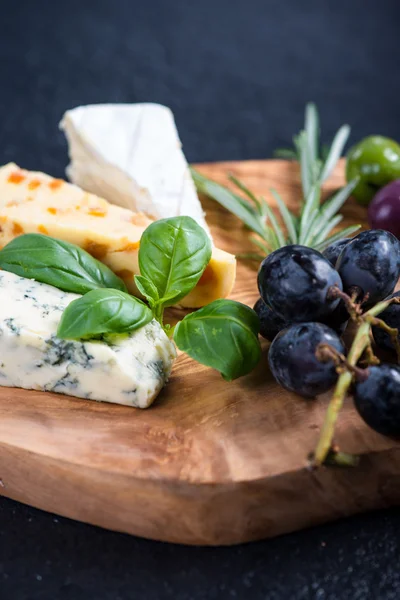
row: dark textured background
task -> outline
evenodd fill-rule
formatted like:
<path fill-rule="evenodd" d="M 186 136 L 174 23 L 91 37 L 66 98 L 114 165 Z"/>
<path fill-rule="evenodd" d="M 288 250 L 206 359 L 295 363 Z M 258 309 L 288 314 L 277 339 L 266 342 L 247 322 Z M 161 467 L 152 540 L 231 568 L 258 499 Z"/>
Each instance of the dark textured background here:
<path fill-rule="evenodd" d="M 72 0 L 0 1 L 0 163 L 13 160 L 28 168 L 39 168 L 61 177 L 67 160 L 65 143 L 56 126 L 65 108 L 92 102 L 153 101 L 167 104 L 173 109 L 188 158 L 192 161 L 270 157 L 274 148 L 288 142 L 301 125 L 304 102 L 313 98 L 320 107 L 327 139 L 343 121 L 353 125 L 352 140 L 376 131 L 400 139 L 399 41 L 400 6 L 398 0 L 185 0 Z M 400 514 L 398 509 L 372 514 L 269 541 L 236 548 L 204 549 L 177 547 L 114 534 L 46 514 L 3 499 L 0 503 L 0 600 L 150 600 L 255 599 L 375 600 L 400 598 Z"/>

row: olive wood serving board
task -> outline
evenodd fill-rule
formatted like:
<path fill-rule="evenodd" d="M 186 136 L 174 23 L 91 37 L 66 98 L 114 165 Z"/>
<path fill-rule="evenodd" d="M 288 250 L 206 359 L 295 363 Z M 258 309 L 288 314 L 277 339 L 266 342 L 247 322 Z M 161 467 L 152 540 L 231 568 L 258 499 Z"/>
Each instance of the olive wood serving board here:
<path fill-rule="evenodd" d="M 323 418 L 328 394 L 316 401 L 306 401 L 280 388 L 272 379 L 267 366 L 267 343 L 265 343 L 262 361 L 253 373 L 232 383 L 225 382 L 219 374 L 181 355 L 177 361 L 170 381 L 151 409 L 143 410 L 76 399 L 60 395 L 0 387 L 0 494 L 51 512 L 114 530 L 170 542 L 207 545 L 234 544 L 273 536 L 371 509 L 400 503 L 400 445 L 369 430 L 348 402 L 340 417 L 336 440 L 343 449 L 363 455 L 357 469 L 321 468 L 312 472 L 307 466 L 307 456 L 314 448 Z M 227 173 L 232 172 L 256 192 L 264 195 L 274 204 L 268 189 L 275 186 L 292 208 L 298 203 L 300 186 L 297 165 L 284 161 L 250 161 L 199 165 L 199 171 L 221 182 L 226 182 Z M 238 220 L 210 200 L 203 199 L 216 244 L 233 253 L 252 251 L 247 232 Z M 256 264 L 239 260 L 237 281 L 232 297 L 252 306 L 257 297 Z M 346 224 L 365 222 L 366 210 L 349 201 L 344 210 Z M 343 165 L 339 165 L 327 186 L 328 193 L 343 184 Z M 180 316 L 176 308 L 171 318 Z"/>

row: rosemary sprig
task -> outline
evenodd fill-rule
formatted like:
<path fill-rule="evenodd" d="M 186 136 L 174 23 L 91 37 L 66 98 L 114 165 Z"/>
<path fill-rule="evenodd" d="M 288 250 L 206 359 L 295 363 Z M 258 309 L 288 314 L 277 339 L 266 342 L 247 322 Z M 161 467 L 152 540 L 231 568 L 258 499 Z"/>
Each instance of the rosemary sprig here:
<path fill-rule="evenodd" d="M 328 200 L 322 203 L 321 198 L 322 185 L 332 173 L 342 153 L 350 132 L 349 125 L 343 125 L 337 132 L 330 147 L 322 146 L 320 142 L 320 132 L 318 112 L 315 104 L 309 103 L 306 107 L 304 128 L 294 138 L 294 149 L 279 149 L 275 155 L 284 158 L 298 160 L 300 167 L 303 197 L 298 215 L 288 209 L 283 199 L 275 189 L 270 190 L 276 202 L 283 224 L 283 228 L 278 222 L 274 213 L 265 198 L 257 196 L 239 180 L 231 175 L 229 179 L 245 197 L 243 197 L 207 178 L 191 167 L 191 171 L 197 190 L 213 199 L 239 218 L 254 234 L 251 239 L 264 255 L 288 244 L 300 244 L 309 246 L 321 251 L 334 241 L 351 235 L 359 229 L 360 225 L 347 227 L 336 233 L 332 233 L 342 219 L 341 215 L 337 214 L 350 195 L 357 183 L 355 179 L 339 190 Z M 249 253 L 245 257 L 258 259 L 262 256 L 256 253 Z"/>

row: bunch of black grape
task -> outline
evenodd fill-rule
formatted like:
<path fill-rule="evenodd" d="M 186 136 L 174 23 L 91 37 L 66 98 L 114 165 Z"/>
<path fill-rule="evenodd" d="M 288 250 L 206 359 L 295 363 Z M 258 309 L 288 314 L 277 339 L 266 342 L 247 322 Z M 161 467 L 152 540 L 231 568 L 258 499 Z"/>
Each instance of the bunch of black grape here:
<path fill-rule="evenodd" d="M 304 246 L 294 245 L 284 247 L 272 253 L 262 262 L 258 275 L 258 284 L 261 297 L 254 307 L 260 318 L 261 326 L 261 335 L 272 342 L 269 351 L 269 365 L 274 378 L 285 388 L 309 399 L 329 390 L 337 380 L 337 362 L 333 360 L 322 360 L 317 350 L 322 347 L 332 348 L 333 356 L 342 357 L 345 365 L 346 348 L 341 338 L 349 319 L 350 298 L 353 306 L 358 307 L 360 315 L 388 297 L 400 295 L 393 293 L 400 276 L 400 242 L 391 234 L 382 230 L 369 230 L 354 238 L 342 240 L 328 247 L 323 254 Z M 394 437 L 400 437 L 400 367 L 392 364 L 379 364 L 355 370 L 353 392 L 355 406 L 366 423 L 380 433 Z M 390 327 L 400 331 L 400 304 L 395 301 L 378 316 Z M 388 350 L 393 350 L 393 336 L 377 325 L 373 330 L 376 345 Z"/>

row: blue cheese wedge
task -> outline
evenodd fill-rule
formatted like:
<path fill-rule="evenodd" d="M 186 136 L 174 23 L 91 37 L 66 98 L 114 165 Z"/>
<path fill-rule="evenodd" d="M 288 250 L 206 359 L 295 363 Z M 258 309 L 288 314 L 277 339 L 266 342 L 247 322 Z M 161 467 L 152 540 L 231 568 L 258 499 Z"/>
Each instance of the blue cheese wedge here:
<path fill-rule="evenodd" d="M 154 219 L 184 215 L 191 216 L 209 233 L 205 218 L 181 145 L 173 115 L 169 108 L 158 104 L 144 103 L 140 104 L 105 104 L 81 106 L 66 112 L 60 124 L 66 135 L 69 147 L 70 162 L 67 173 L 73 183 L 114 203 L 136 212 L 142 212 Z"/>
<path fill-rule="evenodd" d="M 15 387 L 60 393 L 81 398 L 108 402 L 146 409 L 155 399 L 169 377 L 176 354 L 175 346 L 155 320 L 134 333 L 123 335 L 109 335 L 98 341 L 68 341 L 59 339 L 56 334 L 62 312 L 78 295 L 63 292 L 51 286 L 1 271 L 0 276 L 0 386 Z"/>

